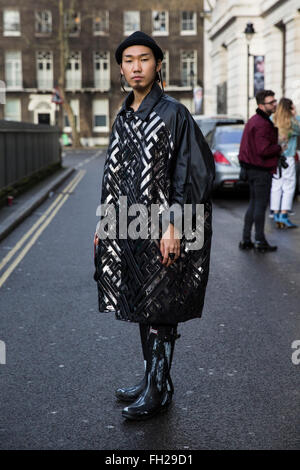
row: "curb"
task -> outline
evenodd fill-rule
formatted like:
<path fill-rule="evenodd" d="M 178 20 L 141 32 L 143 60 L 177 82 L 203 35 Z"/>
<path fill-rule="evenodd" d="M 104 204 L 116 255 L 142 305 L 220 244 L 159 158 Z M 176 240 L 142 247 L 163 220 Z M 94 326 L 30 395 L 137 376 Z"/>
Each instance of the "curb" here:
<path fill-rule="evenodd" d="M 23 204 L 17 209 L 0 224 L 0 241 L 6 237 L 27 217 L 39 206 L 47 199 L 50 192 L 54 190 L 62 184 L 75 170 L 75 168 L 68 168 L 61 173 L 58 177 L 49 183 Z"/>

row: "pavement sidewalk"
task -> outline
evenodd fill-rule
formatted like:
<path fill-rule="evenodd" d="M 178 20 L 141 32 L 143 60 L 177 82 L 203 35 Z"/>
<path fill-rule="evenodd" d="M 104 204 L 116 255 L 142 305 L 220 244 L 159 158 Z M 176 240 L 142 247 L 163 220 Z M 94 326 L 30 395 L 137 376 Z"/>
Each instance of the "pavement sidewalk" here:
<path fill-rule="evenodd" d="M 50 192 L 55 190 L 59 186 L 75 171 L 75 168 L 69 167 L 65 168 L 63 167 L 52 175 L 43 180 L 32 188 L 13 200 L 12 206 L 6 206 L 0 209 L 0 241 L 6 237 L 11 232 L 47 198 Z"/>

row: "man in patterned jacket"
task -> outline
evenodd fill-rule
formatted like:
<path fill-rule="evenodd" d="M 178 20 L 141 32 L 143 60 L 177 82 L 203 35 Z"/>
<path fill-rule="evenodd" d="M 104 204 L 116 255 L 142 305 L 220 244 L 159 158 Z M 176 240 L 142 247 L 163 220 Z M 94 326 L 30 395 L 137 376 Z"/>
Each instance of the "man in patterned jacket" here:
<path fill-rule="evenodd" d="M 114 312 L 117 319 L 139 323 L 142 347 L 146 367 L 144 379 L 136 386 L 116 389 L 117 399 L 132 403 L 122 410 L 123 417 L 133 420 L 147 419 L 167 409 L 172 400 L 173 388 L 170 372 L 178 323 L 201 317 L 209 269 L 211 238 L 211 208 L 210 197 L 215 169 L 212 154 L 199 128 L 185 106 L 164 93 L 161 78 L 162 51 L 155 41 L 143 32 L 137 31 L 123 41 L 116 50 L 115 57 L 120 66 L 121 80 L 125 78 L 132 90 L 126 98 L 113 125 L 103 173 L 101 201 L 101 220 L 97 226 L 95 237 L 95 279 L 98 285 L 99 312 Z M 120 231 L 123 197 L 129 209 L 126 219 L 126 228 L 132 228 L 132 213 L 130 208 L 136 205 L 144 208 L 146 235 L 140 231 L 140 237 L 131 237 Z M 189 244 L 186 232 L 180 232 L 188 214 L 189 205 L 192 224 L 191 239 L 202 237 L 202 243 Z M 152 233 L 153 208 L 158 209 L 158 232 Z"/>

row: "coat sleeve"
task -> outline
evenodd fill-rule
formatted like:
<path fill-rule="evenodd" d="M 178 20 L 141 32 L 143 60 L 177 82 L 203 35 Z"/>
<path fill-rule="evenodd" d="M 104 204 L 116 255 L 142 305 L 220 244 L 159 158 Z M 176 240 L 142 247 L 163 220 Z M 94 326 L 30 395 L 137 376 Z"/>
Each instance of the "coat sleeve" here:
<path fill-rule="evenodd" d="M 177 122 L 175 128 L 176 135 L 174 139 L 174 152 L 173 163 L 171 169 L 171 194 L 169 211 L 163 212 L 163 219 L 167 216 L 176 228 L 182 219 L 184 204 L 188 203 L 192 203 L 193 207 L 193 213 L 195 213 L 196 204 L 202 204 L 209 200 L 215 175 L 215 168 L 214 159 L 207 143 L 200 129 L 187 109 L 183 105 L 178 111 Z M 167 213 L 171 211 L 170 215 Z"/>
<path fill-rule="evenodd" d="M 254 139 L 255 137 L 256 148 L 257 154 L 261 157 L 266 159 L 271 158 L 273 158 L 279 156 L 281 152 L 281 148 L 280 145 L 271 142 L 267 132 L 266 131 L 265 127 L 261 127 L 257 128 L 255 134 Z"/>
<path fill-rule="evenodd" d="M 100 197 L 100 205 L 102 204 L 107 196 L 105 185 L 105 183 L 108 173 L 108 168 L 111 162 L 111 158 L 110 155 L 111 151 L 111 147 L 115 144 L 118 139 L 118 137 L 116 131 L 115 132 L 116 126 L 116 120 L 115 120 L 112 126 L 112 128 L 109 139 L 109 144 L 106 153 L 103 169 L 102 180 L 101 184 Z M 99 220 L 97 222 L 95 231 L 99 238 L 101 238 L 101 233 L 99 232 L 99 228 L 100 220 L 101 222 L 103 216 L 100 216 Z M 118 177 L 117 172 L 115 172 L 115 177 L 117 178 Z M 97 213 L 98 211 L 98 207 L 96 211 Z"/>

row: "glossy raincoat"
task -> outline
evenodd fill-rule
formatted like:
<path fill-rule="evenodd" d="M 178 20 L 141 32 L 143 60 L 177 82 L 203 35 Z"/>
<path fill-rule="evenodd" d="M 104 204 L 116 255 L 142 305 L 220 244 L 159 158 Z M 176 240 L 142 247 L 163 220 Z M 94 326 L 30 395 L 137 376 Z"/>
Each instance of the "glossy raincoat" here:
<path fill-rule="evenodd" d="M 104 208 L 111 204 L 115 208 L 117 227 L 119 227 L 120 205 L 120 196 L 126 196 L 128 209 L 132 204 L 142 204 L 146 212 L 148 236 L 135 239 L 121 235 L 117 228 L 116 236 L 104 238 L 98 224 L 96 230 L 100 238 L 95 260 L 96 269 L 95 274 L 98 290 L 99 312 L 114 312 L 117 319 L 152 324 L 176 324 L 202 315 L 206 287 L 208 279 L 212 230 L 212 218 L 210 197 L 215 171 L 214 160 L 210 150 L 198 126 L 185 106 L 163 92 L 159 85 L 155 82 L 135 113 L 130 106 L 133 100 L 133 91 L 127 96 L 114 122 L 105 163 L 102 183 L 101 204 Z M 176 228 L 182 224 L 187 205 L 192 208 L 194 236 L 197 230 L 202 233 L 203 243 L 199 249 L 190 249 L 183 227 L 183 235 L 180 242 L 181 256 L 168 268 L 161 263 L 162 258 L 159 247 L 162 232 L 161 223 L 169 218 Z M 159 235 L 151 238 L 150 224 L 151 214 L 151 206 L 159 209 Z M 197 203 L 202 205 L 202 223 L 198 224 Z M 105 219 L 107 212 L 101 213 L 101 221 Z M 128 216 L 128 226 L 133 219 Z"/>

